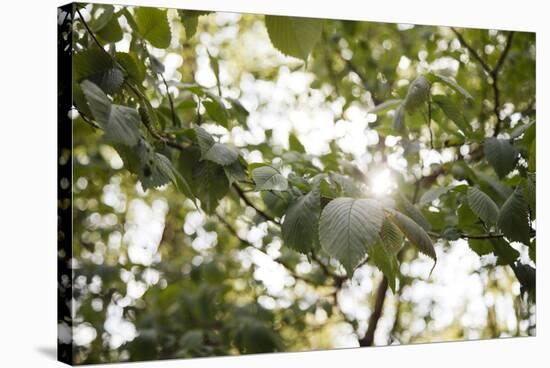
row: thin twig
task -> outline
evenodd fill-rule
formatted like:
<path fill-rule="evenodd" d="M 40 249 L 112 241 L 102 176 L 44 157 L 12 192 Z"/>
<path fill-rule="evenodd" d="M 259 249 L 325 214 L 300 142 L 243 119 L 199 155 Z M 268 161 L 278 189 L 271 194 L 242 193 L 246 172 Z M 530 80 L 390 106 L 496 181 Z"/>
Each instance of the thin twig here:
<path fill-rule="evenodd" d="M 368 79 L 359 69 L 353 62 L 350 58 L 350 60 L 342 58 L 348 70 L 356 74 L 359 78 L 360 79 L 363 86 L 367 91 L 369 90 Z M 382 102 L 371 92 L 371 97 L 374 104 L 374 105 L 378 105 Z M 389 81 L 388 84 L 390 84 Z"/>
<path fill-rule="evenodd" d="M 466 48 L 479 63 L 482 67 L 485 72 L 490 75 L 492 70 L 485 60 L 480 56 L 477 52 L 464 38 L 461 33 L 457 31 L 454 27 L 451 27 L 451 29 L 458 39 L 461 45 Z"/>
<path fill-rule="evenodd" d="M 460 239 L 461 238 L 468 239 L 480 239 L 478 240 L 487 239 L 497 239 L 502 238 L 506 236 L 505 234 L 499 233 L 493 234 L 489 233 L 487 234 L 459 234 Z M 429 232 L 429 235 L 436 238 L 442 238 L 444 237 L 440 234 L 435 232 Z M 529 236 L 535 236 L 536 232 L 532 231 Z"/>
<path fill-rule="evenodd" d="M 100 130 L 102 130 L 101 126 L 89 118 L 84 114 L 81 112 L 77 110 L 78 111 L 80 116 L 83 120 L 94 128 Z"/>
<path fill-rule="evenodd" d="M 75 9 L 79 16 L 79 18 L 86 29 L 88 34 L 90 35 L 96 44 L 103 52 L 109 56 L 109 58 L 112 58 L 112 55 L 107 52 L 104 48 L 103 46 L 96 37 L 93 32 L 89 27 L 82 14 L 78 8 L 78 5 Z"/>
<path fill-rule="evenodd" d="M 216 212 L 215 215 L 219 222 L 222 223 L 231 234 L 242 243 L 249 247 L 251 247 L 265 254 L 262 250 L 256 247 L 252 243 L 247 240 L 240 237 L 237 231 L 223 216 Z M 277 263 L 281 264 L 288 271 L 293 278 L 298 279 L 311 284 L 314 282 L 307 277 L 297 274 L 296 272 L 285 265 L 279 262 Z"/>
<path fill-rule="evenodd" d="M 460 235 L 462 238 L 471 239 L 494 239 L 503 238 L 504 236 L 504 234 L 484 234 L 476 235 L 462 234 Z"/>
<path fill-rule="evenodd" d="M 431 102 L 431 98 L 429 98 L 428 101 L 428 127 L 430 138 L 430 147 L 433 151 L 434 147 L 434 142 L 432 129 L 431 124 L 432 117 Z"/>
<path fill-rule="evenodd" d="M 173 126 L 176 126 L 176 117 L 173 100 L 171 95 L 169 91 L 167 82 L 163 74 L 161 73 L 157 73 L 161 76 L 164 86 L 165 86 L 167 95 L 169 102 L 171 113 L 171 115 Z"/>
<path fill-rule="evenodd" d="M 324 262 L 322 262 L 321 258 L 320 260 L 316 254 L 312 254 L 312 258 L 319 266 L 322 270 L 325 275 L 332 277 L 335 281 L 337 289 L 340 289 L 343 283 L 346 279 L 346 277 L 333 273 Z"/>
<path fill-rule="evenodd" d="M 245 203 L 247 205 L 252 208 L 262 217 L 266 220 L 280 225 L 280 224 L 276 219 L 257 207 L 258 206 L 254 205 L 246 195 L 242 189 L 235 183 L 233 183 L 233 187 L 239 196 Z"/>

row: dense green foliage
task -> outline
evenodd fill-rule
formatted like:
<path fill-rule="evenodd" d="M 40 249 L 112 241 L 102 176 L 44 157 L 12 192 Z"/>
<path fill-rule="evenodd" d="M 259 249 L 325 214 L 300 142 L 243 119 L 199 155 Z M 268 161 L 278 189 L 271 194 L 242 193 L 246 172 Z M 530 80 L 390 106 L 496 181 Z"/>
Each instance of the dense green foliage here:
<path fill-rule="evenodd" d="M 500 274 L 505 292 L 513 296 L 511 284 L 519 282 L 522 292 L 514 296 L 517 322 L 529 325 L 513 332 L 495 323 L 488 311 L 487 324 L 480 327 L 479 337 L 534 333 L 536 209 L 535 36 L 527 33 L 245 15 L 232 23 L 217 18 L 217 13 L 89 5 L 76 11 L 73 32 L 74 84 L 74 253 L 78 262 L 75 272 L 76 322 L 93 328 L 97 337 L 77 348 L 79 363 L 332 348 L 332 327 L 344 322 L 352 326 L 361 345 L 371 345 L 377 319 L 370 319 L 366 330 L 354 317 L 342 312 L 338 299 L 341 290 L 354 287 L 353 272 L 363 268 L 380 270 L 384 278 L 377 293 L 367 296 L 365 309 L 371 311 L 369 301 L 381 298 L 382 306 L 387 286 L 398 305 L 389 341 L 405 342 L 466 338 L 465 332 L 455 325 L 439 333 L 413 338 L 398 313 L 414 313 L 413 302 L 399 297 L 404 288 L 427 276 L 400 273 L 401 266 L 429 256 L 430 267 L 437 272 L 438 262 L 454 242 L 464 239 L 479 258 L 493 253 L 495 262 L 482 262 L 487 293 L 498 288 L 493 275 Z M 350 111 L 361 108 L 361 120 L 369 119 L 365 132 L 376 137 L 361 158 L 346 147 L 346 143 L 334 136 L 321 154 L 308 152 L 297 131 L 290 131 L 287 145 L 276 145 L 270 129 L 265 129 L 261 143 L 237 142 L 231 132 L 254 133 L 249 123 L 253 110 L 264 106 L 250 103 L 239 90 L 246 76 L 256 81 L 276 81 L 281 70 L 312 75 L 312 82 L 304 82 L 307 93 L 289 97 L 289 104 L 308 104 L 308 96 L 323 96 L 316 106 L 338 106 L 334 121 L 349 119 Z M 276 266 L 287 273 L 275 296 L 264 283 L 258 262 L 251 256 L 274 258 Z M 263 34 L 268 62 L 247 61 L 246 47 L 257 47 L 240 40 L 252 32 Z M 160 229 L 150 226 L 158 238 L 144 236 L 142 252 L 151 252 L 151 258 L 140 261 L 129 244 L 139 242 L 138 223 L 157 222 Z M 395 190 L 373 191 L 375 173 L 384 168 L 390 171 Z M 215 84 L 207 87 L 194 78 L 204 55 Z M 208 48 L 203 44 L 217 33 L 234 28 L 234 38 Z M 177 53 L 184 60 L 167 79 L 166 55 Z M 151 219 L 143 221 L 131 214 L 132 206 L 145 206 Z M 190 226 L 190 218 L 200 218 L 201 226 Z M 372 280 L 382 279 L 378 271 L 372 273 Z M 262 159 L 248 162 L 253 152 Z M 325 315 L 320 323 L 312 316 Z"/>

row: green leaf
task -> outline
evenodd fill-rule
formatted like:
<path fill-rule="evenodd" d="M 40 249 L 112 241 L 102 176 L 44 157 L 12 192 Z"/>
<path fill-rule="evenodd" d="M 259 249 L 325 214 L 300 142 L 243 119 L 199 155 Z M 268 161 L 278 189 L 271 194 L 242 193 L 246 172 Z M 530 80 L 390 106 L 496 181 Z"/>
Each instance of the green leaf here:
<path fill-rule="evenodd" d="M 513 267 L 512 267 L 515 274 L 523 289 L 527 291 L 536 291 L 536 272 L 535 268 L 525 264 L 519 263 Z"/>
<path fill-rule="evenodd" d="M 524 124 L 521 125 L 515 128 L 510 135 L 511 140 L 512 139 L 516 139 L 519 138 L 530 128 L 535 125 L 535 121 L 531 121 L 530 123 Z"/>
<path fill-rule="evenodd" d="M 355 268 L 365 256 L 367 252 L 367 245 L 375 245 L 380 239 L 379 235 L 384 217 L 384 213 L 380 205 L 376 201 L 369 199 L 356 199 L 343 197 L 332 200 L 328 203 L 323 210 L 321 215 L 319 227 L 319 234 L 321 246 L 325 252 L 339 261 L 344 267 L 350 277 Z"/>
<path fill-rule="evenodd" d="M 490 240 L 484 239 L 469 239 L 468 242 L 469 246 L 474 252 L 480 256 L 486 255 L 490 253 L 494 252 L 494 248 Z"/>
<path fill-rule="evenodd" d="M 473 98 L 469 92 L 467 91 L 456 82 L 453 78 L 449 77 L 436 73 L 433 72 L 429 74 L 434 77 L 433 78 L 433 79 L 446 85 L 462 95 L 464 97 L 468 99 L 473 99 Z"/>
<path fill-rule="evenodd" d="M 107 125 L 109 121 L 111 110 L 111 101 L 108 97 L 98 86 L 93 83 L 89 81 L 85 81 L 80 84 L 82 92 L 83 92 L 87 101 L 89 108 L 97 122 L 101 125 L 104 130 Z"/>
<path fill-rule="evenodd" d="M 222 143 L 215 142 L 213 138 L 207 131 L 200 127 L 195 128 L 197 139 L 201 152 L 201 159 L 211 161 L 221 165 L 229 165 L 233 163 L 237 160 L 238 156 L 237 152 L 233 149 Z"/>
<path fill-rule="evenodd" d="M 193 169 L 193 186 L 195 190 L 197 198 L 201 200 L 202 208 L 208 213 L 213 213 L 218 205 L 220 200 L 229 192 L 229 183 L 225 173 L 223 167 L 210 161 L 199 161 Z"/>
<path fill-rule="evenodd" d="M 292 56 L 306 61 L 313 48 L 321 37 L 323 23 L 322 19 L 305 18 L 282 16 L 277 16 L 265 15 L 265 22 L 269 37 L 273 46 L 286 55 Z"/>
<path fill-rule="evenodd" d="M 136 7 L 134 11 L 136 24 L 137 24 L 140 35 L 145 39 L 150 42 L 153 47 L 165 49 L 170 45 L 171 35 L 170 27 L 168 22 L 166 10 L 149 7 Z"/>
<path fill-rule="evenodd" d="M 531 143 L 529 150 L 528 168 L 529 172 L 536 172 L 536 140 L 533 140 Z"/>
<path fill-rule="evenodd" d="M 140 118 L 138 113 L 135 109 L 124 106 L 112 104 L 111 111 L 108 124 L 105 128 L 105 137 L 111 142 L 125 144 L 129 146 L 132 146 L 136 144 L 140 136 L 139 131 L 139 124 Z"/>
<path fill-rule="evenodd" d="M 93 116 L 87 102 L 87 100 L 80 86 L 80 84 L 73 79 L 72 88 L 72 94 L 73 104 L 79 112 L 79 113 L 89 117 Z"/>
<path fill-rule="evenodd" d="M 448 192 L 451 188 L 452 187 L 435 187 L 431 188 L 422 195 L 418 202 L 419 206 L 423 206 L 432 202 L 437 199 L 442 195 Z"/>
<path fill-rule="evenodd" d="M 207 48 L 207 52 L 209 59 L 210 67 L 211 67 L 214 73 L 218 90 L 218 94 L 221 96 L 221 90 L 220 77 L 219 73 L 220 73 L 219 61 L 217 57 L 212 56 L 208 49 Z"/>
<path fill-rule="evenodd" d="M 459 206 L 457 211 L 458 217 L 458 225 L 463 228 L 468 227 L 474 225 L 477 221 L 478 217 L 477 216 L 472 210 L 468 204 L 468 203 L 464 202 Z"/>
<path fill-rule="evenodd" d="M 486 194 L 482 191 L 476 187 L 469 187 L 467 194 L 468 204 L 473 211 L 484 223 L 489 224 L 496 224 L 499 216 L 499 209 L 495 202 Z"/>
<path fill-rule="evenodd" d="M 118 17 L 113 16 L 107 23 L 107 24 L 95 33 L 101 39 L 109 43 L 114 43 L 122 40 L 123 36 L 123 32 L 118 20 Z"/>
<path fill-rule="evenodd" d="M 525 147 L 529 148 L 531 145 L 536 139 L 536 120 L 531 123 L 526 125 L 524 130 L 520 133 L 524 133 L 522 135 L 518 136 L 516 130 L 512 132 L 511 137 L 512 139 L 516 139 L 517 142 Z"/>
<path fill-rule="evenodd" d="M 490 137 L 485 140 L 484 147 L 484 153 L 489 163 L 495 170 L 499 177 L 501 178 L 505 176 L 514 169 L 517 155 L 517 149 L 506 139 L 501 139 Z"/>
<path fill-rule="evenodd" d="M 409 241 L 421 252 L 435 260 L 436 260 L 436 253 L 430 238 L 424 229 L 409 217 L 399 212 L 392 212 L 388 217 L 402 232 Z"/>
<path fill-rule="evenodd" d="M 112 5 L 96 5 L 97 8 L 101 8 L 103 11 L 96 19 L 91 22 L 90 23 L 90 29 L 94 32 L 98 32 L 104 27 L 108 24 L 113 17 L 114 13 L 114 6 Z"/>
<path fill-rule="evenodd" d="M 146 75 L 146 71 L 145 66 L 141 60 L 133 53 L 117 52 L 115 57 L 118 63 L 127 71 L 130 78 L 139 83 L 143 82 Z"/>
<path fill-rule="evenodd" d="M 164 73 L 165 69 L 165 67 L 163 63 L 157 58 L 154 56 L 150 54 L 149 53 L 148 58 L 150 62 L 150 67 L 153 72 L 157 74 L 161 74 Z"/>
<path fill-rule="evenodd" d="M 396 284 L 396 278 L 399 270 L 399 266 L 396 255 L 390 252 L 379 242 L 368 246 L 368 252 L 369 258 L 376 267 L 380 269 L 386 278 L 389 286 L 393 292 L 395 292 Z"/>
<path fill-rule="evenodd" d="M 451 226 L 452 227 L 446 227 L 441 233 L 441 237 L 444 239 L 452 241 L 455 241 L 461 238 L 461 234 L 456 228 Z"/>
<path fill-rule="evenodd" d="M 236 161 L 228 165 L 224 166 L 223 167 L 223 168 L 229 181 L 229 184 L 232 185 L 233 183 L 243 181 L 247 179 L 247 174 L 245 170 L 245 168 L 238 158 Z"/>
<path fill-rule="evenodd" d="M 529 256 L 532 261 L 536 263 L 536 239 L 533 239 L 533 240 L 530 245 L 528 250 Z"/>
<path fill-rule="evenodd" d="M 310 192 L 294 200 L 287 209 L 281 229 L 283 239 L 286 245 L 299 252 L 306 254 L 312 251 L 316 251 L 319 244 L 318 234 L 319 218 L 321 209 L 320 198 L 320 189 L 316 184 Z"/>
<path fill-rule="evenodd" d="M 210 11 L 183 10 L 177 10 L 184 27 L 187 40 L 191 39 L 195 35 L 197 28 L 200 15 L 201 16 L 206 15 L 210 13 Z"/>
<path fill-rule="evenodd" d="M 510 196 L 503 205 L 500 211 L 500 215 L 498 221 L 498 226 L 505 236 L 512 241 L 518 241 L 529 246 L 530 236 L 530 229 L 528 217 L 528 206 L 522 191 L 518 187 Z"/>
<path fill-rule="evenodd" d="M 300 153 L 305 153 L 305 148 L 294 133 L 290 133 L 289 136 L 289 149 Z"/>
<path fill-rule="evenodd" d="M 403 235 L 399 229 L 392 222 L 385 218 L 380 231 L 380 235 L 383 245 L 386 249 L 388 253 L 392 254 L 396 254 L 401 248 L 403 244 Z"/>
<path fill-rule="evenodd" d="M 363 196 L 363 193 L 361 191 L 349 177 L 336 173 L 330 172 L 329 176 L 332 182 L 333 182 L 338 186 L 340 195 L 342 196 L 358 198 Z"/>
<path fill-rule="evenodd" d="M 428 100 L 430 92 L 430 83 L 425 77 L 421 75 L 416 78 L 410 85 L 405 99 L 403 103 L 407 111 L 412 112 L 418 108 L 423 106 Z"/>
<path fill-rule="evenodd" d="M 463 108 L 458 106 L 449 98 L 443 95 L 437 95 L 432 97 L 433 102 L 441 109 L 448 119 L 452 120 L 464 134 L 468 135 L 468 136 L 472 134 L 472 129 L 466 120 L 462 112 Z"/>
<path fill-rule="evenodd" d="M 515 249 L 505 240 L 501 238 L 495 239 L 490 239 L 494 249 L 494 254 L 498 257 L 497 264 L 502 265 L 513 265 L 519 256 L 519 252 Z"/>
<path fill-rule="evenodd" d="M 172 165 L 170 160 L 165 156 L 159 153 L 155 153 L 153 157 L 151 170 L 153 174 L 151 180 L 142 181 L 142 185 L 146 188 L 151 187 L 157 187 L 161 182 L 166 183 L 169 181 L 177 185 L 177 177 L 178 173 Z"/>
<path fill-rule="evenodd" d="M 136 145 L 140 137 L 139 130 L 139 122 L 140 120 L 138 112 L 134 109 L 128 107 L 112 104 L 108 97 L 100 88 L 90 81 L 85 81 L 81 83 L 81 88 L 87 100 L 91 111 L 95 119 L 100 125 L 104 129 L 106 138 L 113 143 L 118 143 L 130 146 Z"/>
<path fill-rule="evenodd" d="M 288 183 L 286 178 L 280 174 L 277 170 L 272 167 L 268 166 L 261 166 L 252 170 L 252 176 L 256 184 L 256 190 L 260 191 L 265 190 L 285 191 L 288 187 Z"/>
<path fill-rule="evenodd" d="M 490 188 L 504 200 L 508 198 L 512 194 L 512 189 L 508 186 L 502 182 L 492 176 L 485 173 L 481 171 L 474 169 L 473 172 L 475 176 L 480 179 L 487 184 L 489 188 Z"/>
<path fill-rule="evenodd" d="M 132 148 L 125 145 L 116 145 L 114 146 L 121 157 L 126 168 L 131 172 L 137 175 L 144 190 L 151 188 L 156 188 L 171 182 L 178 186 L 178 178 L 179 174 L 172 165 L 170 160 L 165 156 L 154 151 L 150 144 L 143 139 L 139 139 L 138 144 Z M 189 188 L 185 188 L 184 193 L 192 198 L 194 198 Z"/>
<path fill-rule="evenodd" d="M 230 102 L 232 115 L 241 125 L 246 125 L 249 114 L 248 110 L 241 104 L 239 100 L 231 98 L 226 98 L 226 100 Z"/>
<path fill-rule="evenodd" d="M 79 82 L 85 80 L 89 80 L 100 87 L 106 93 L 110 94 L 118 90 L 121 86 L 124 80 L 124 74 L 114 63 L 112 58 L 104 51 L 96 47 L 92 47 L 81 52 L 76 53 L 73 59 L 74 71 L 74 79 Z"/>
<path fill-rule="evenodd" d="M 536 219 L 536 174 L 528 174 L 527 178 L 525 181 L 524 190 L 525 198 L 527 199 L 527 203 L 529 207 L 529 211 L 531 220 Z"/>
<path fill-rule="evenodd" d="M 203 106 L 210 117 L 213 120 L 219 123 L 224 127 L 228 127 L 228 114 L 226 109 L 223 103 L 220 99 L 210 99 L 202 101 Z"/>
<path fill-rule="evenodd" d="M 413 204 L 404 196 L 400 194 L 399 199 L 399 203 L 401 210 L 407 214 L 410 217 L 425 230 L 427 231 L 431 230 L 431 225 L 422 213 L 418 207 Z"/>
<path fill-rule="evenodd" d="M 262 191 L 261 196 L 266 208 L 269 213 L 276 217 L 282 218 L 286 211 L 288 207 L 289 203 L 289 196 L 285 196 L 281 195 L 285 192 L 279 193 L 268 191 Z"/>
<path fill-rule="evenodd" d="M 398 132 L 404 132 L 405 128 L 405 111 L 404 106 L 402 103 L 395 111 L 395 113 L 393 123 L 393 129 Z"/>
<path fill-rule="evenodd" d="M 183 349 L 188 350 L 196 350 L 203 346 L 204 346 L 204 331 L 197 329 L 187 331 L 179 340 L 178 345 Z"/>

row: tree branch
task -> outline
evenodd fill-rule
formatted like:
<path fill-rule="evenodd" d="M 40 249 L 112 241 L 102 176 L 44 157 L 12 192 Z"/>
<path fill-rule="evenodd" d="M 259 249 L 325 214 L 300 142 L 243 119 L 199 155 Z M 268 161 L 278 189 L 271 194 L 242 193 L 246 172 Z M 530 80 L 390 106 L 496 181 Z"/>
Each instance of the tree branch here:
<path fill-rule="evenodd" d="M 388 288 L 388 281 L 385 276 L 384 276 L 379 285 L 376 294 L 375 300 L 374 309 L 369 318 L 368 328 L 364 337 L 359 340 L 359 345 L 363 347 L 364 346 L 372 346 L 374 341 L 374 336 L 377 326 L 378 322 L 382 315 L 383 306 Z"/>
<path fill-rule="evenodd" d="M 364 337 L 359 340 L 360 346 L 372 346 L 378 322 L 382 315 L 382 310 L 388 288 L 388 281 L 384 275 L 378 287 L 373 311 L 369 319 L 368 327 Z M 445 168 L 442 166 L 429 176 L 423 176 L 414 182 L 414 192 L 412 200 L 412 203 L 416 203 L 419 194 L 420 186 L 425 182 L 432 183 L 436 180 L 438 176 L 446 172 Z M 406 245 L 400 250 L 398 257 L 402 256 L 404 250 Z M 440 238 L 439 234 L 436 235 Z"/>
<path fill-rule="evenodd" d="M 495 66 L 492 71 L 493 74 L 497 74 L 500 70 L 501 69 L 508 54 L 511 46 L 514 34 L 515 33 L 511 30 L 508 34 L 505 47 L 500 56 Z"/>
<path fill-rule="evenodd" d="M 500 115 L 500 91 L 498 87 L 498 74 L 501 68 L 510 49 L 511 44 L 513 39 L 514 32 L 509 32 L 506 45 L 497 62 L 497 63 L 491 72 L 491 74 L 493 81 L 492 88 L 493 86 L 494 102 L 493 112 L 497 119 L 497 122 L 493 135 L 495 137 L 499 134 L 501 129 L 503 128 L 504 122 Z"/>
<path fill-rule="evenodd" d="M 461 45 L 467 49 L 481 66 L 482 66 L 483 70 L 489 75 L 491 75 L 492 71 L 492 70 L 485 60 L 480 56 L 477 52 L 464 38 L 461 33 L 457 31 L 454 27 L 451 27 L 451 29 L 458 39 Z"/>
<path fill-rule="evenodd" d="M 480 55 L 464 38 L 455 28 L 451 27 L 451 29 L 458 39 L 462 46 L 467 49 L 481 66 L 488 76 L 491 77 L 491 83 L 494 101 L 493 112 L 497 120 L 494 131 L 493 136 L 497 137 L 503 127 L 504 122 L 500 115 L 500 107 L 501 103 L 500 98 L 500 90 L 498 86 L 498 74 L 504 63 L 509 52 L 513 40 L 514 32 L 512 31 L 508 33 L 505 47 L 495 65 L 491 68 L 489 65 Z"/>
<path fill-rule="evenodd" d="M 460 238 L 469 239 L 497 239 L 505 237 L 505 235 L 501 233 L 493 234 L 488 233 L 490 234 L 460 234 Z M 437 238 L 442 238 L 441 234 L 434 232 L 429 232 L 429 236 L 430 235 Z M 535 236 L 536 232 L 531 230 L 530 235 L 531 236 Z"/>

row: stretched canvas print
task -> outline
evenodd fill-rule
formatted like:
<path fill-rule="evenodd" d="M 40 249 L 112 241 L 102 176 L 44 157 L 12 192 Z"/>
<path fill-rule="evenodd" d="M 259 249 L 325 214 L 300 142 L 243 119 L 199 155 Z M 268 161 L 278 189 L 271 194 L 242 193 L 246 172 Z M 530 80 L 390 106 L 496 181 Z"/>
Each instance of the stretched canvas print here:
<path fill-rule="evenodd" d="M 526 32 L 235 13 L 218 11 L 75 3 L 58 8 L 59 268 L 58 358 L 69 365 L 188 358 L 530 336 L 536 335 L 536 137 L 535 34 Z"/>

